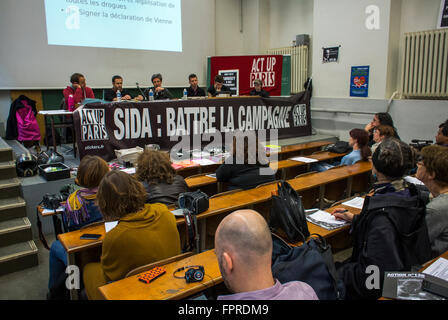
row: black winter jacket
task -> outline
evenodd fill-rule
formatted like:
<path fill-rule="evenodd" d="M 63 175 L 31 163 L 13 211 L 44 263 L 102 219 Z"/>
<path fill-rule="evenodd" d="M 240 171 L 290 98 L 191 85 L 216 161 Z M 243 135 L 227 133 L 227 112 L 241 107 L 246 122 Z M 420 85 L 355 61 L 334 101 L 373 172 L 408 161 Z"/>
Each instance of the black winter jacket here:
<path fill-rule="evenodd" d="M 176 175 L 172 184 L 163 183 L 155 184 L 149 184 L 146 182 L 142 182 L 145 189 L 148 194 L 147 203 L 162 203 L 168 205 L 176 204 L 180 193 L 188 192 L 188 187 L 183 177 L 179 175 Z"/>
<path fill-rule="evenodd" d="M 377 299 L 381 297 L 384 275 L 384 271 L 410 271 L 413 266 L 422 264 L 429 260 L 431 251 L 425 218 L 427 198 L 419 191 L 413 185 L 403 191 L 397 192 L 390 184 L 376 190 L 374 196 L 365 198 L 364 205 L 359 216 L 355 216 L 352 225 L 352 229 L 354 240 L 352 257 L 341 265 L 337 265 L 338 276 L 344 283 L 346 287 L 346 299 Z M 371 273 L 366 273 L 366 268 L 370 265 L 378 266 L 380 274 L 380 289 L 367 289 L 366 284 L 367 279 L 371 280 Z"/>

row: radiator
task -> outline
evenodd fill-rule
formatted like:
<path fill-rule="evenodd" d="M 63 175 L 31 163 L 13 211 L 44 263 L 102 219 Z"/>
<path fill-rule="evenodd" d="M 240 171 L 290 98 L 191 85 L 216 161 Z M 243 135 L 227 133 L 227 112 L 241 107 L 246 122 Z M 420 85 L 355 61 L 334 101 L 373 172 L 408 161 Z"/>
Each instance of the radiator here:
<path fill-rule="evenodd" d="M 296 46 L 280 48 L 268 49 L 266 54 L 287 55 L 291 55 L 291 93 L 296 93 L 300 92 L 304 90 L 304 84 L 308 78 L 309 62 L 308 54 L 309 51 L 308 46 L 302 45 L 304 46 Z"/>
<path fill-rule="evenodd" d="M 405 36 L 402 75 L 402 96 L 405 98 L 424 98 L 443 99 L 448 98 L 448 30 L 433 30 L 420 32 L 406 33 Z"/>

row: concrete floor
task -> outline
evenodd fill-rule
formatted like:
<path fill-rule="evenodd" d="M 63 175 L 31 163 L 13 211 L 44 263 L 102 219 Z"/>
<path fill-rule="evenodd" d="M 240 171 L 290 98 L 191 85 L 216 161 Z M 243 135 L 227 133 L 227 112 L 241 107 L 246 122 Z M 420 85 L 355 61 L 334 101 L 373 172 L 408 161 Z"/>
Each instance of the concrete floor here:
<path fill-rule="evenodd" d="M 38 249 L 38 265 L 34 267 L 12 273 L 6 275 L 0 276 L 0 300 L 45 300 L 48 286 L 49 270 L 49 251 L 43 247 L 39 239 L 33 239 Z M 55 235 L 46 235 L 47 242 L 51 247 L 51 243 L 55 240 Z"/>

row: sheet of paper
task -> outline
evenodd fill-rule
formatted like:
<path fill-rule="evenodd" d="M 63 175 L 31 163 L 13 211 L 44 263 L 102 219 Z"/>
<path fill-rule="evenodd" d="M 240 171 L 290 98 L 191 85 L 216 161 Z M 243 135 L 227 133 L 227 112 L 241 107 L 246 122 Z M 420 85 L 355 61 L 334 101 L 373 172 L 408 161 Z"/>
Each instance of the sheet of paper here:
<path fill-rule="evenodd" d="M 343 220 L 337 220 L 334 216 L 327 212 L 326 211 L 318 210 L 318 211 L 310 215 L 311 218 L 317 221 L 318 221 L 331 224 L 340 225 L 346 224 L 347 222 Z"/>
<path fill-rule="evenodd" d="M 216 173 L 212 173 L 214 174 L 207 174 L 206 176 L 211 178 L 215 178 L 216 180 Z"/>
<path fill-rule="evenodd" d="M 424 183 L 418 179 L 414 177 L 410 176 L 407 176 L 403 179 L 406 181 L 413 184 L 418 185 L 424 185 Z"/>
<path fill-rule="evenodd" d="M 136 173 L 136 168 L 134 167 L 132 168 L 128 168 L 120 170 L 131 175 Z"/>
<path fill-rule="evenodd" d="M 176 216 L 181 217 L 183 217 L 184 216 L 183 211 L 183 209 L 178 209 L 170 211 Z"/>
<path fill-rule="evenodd" d="M 442 279 L 446 281 L 448 281 L 448 260 L 444 258 L 439 258 L 427 268 L 422 272 Z"/>
<path fill-rule="evenodd" d="M 301 162 L 308 163 L 318 162 L 318 160 L 310 158 L 304 157 L 296 157 L 288 159 L 290 160 L 297 161 Z"/>
<path fill-rule="evenodd" d="M 39 114 L 46 115 L 50 115 L 67 114 L 72 114 L 74 113 L 66 110 L 62 110 L 62 109 L 60 110 L 42 110 L 37 113 Z"/>
<path fill-rule="evenodd" d="M 113 221 L 111 222 L 105 222 L 105 229 L 106 233 L 113 229 L 118 223 L 118 221 Z"/>
<path fill-rule="evenodd" d="M 193 162 L 202 166 L 211 165 L 215 164 L 215 162 L 211 160 L 207 159 L 195 159 L 191 161 L 193 161 Z"/>
<path fill-rule="evenodd" d="M 364 201 L 364 198 L 358 197 L 356 197 L 346 202 L 343 202 L 342 205 L 353 207 L 353 208 L 362 209 Z"/>
<path fill-rule="evenodd" d="M 55 211 L 52 209 L 43 209 L 42 212 L 42 214 L 52 213 Z M 64 210 L 64 208 L 62 207 L 60 207 L 56 209 L 56 212 L 63 212 Z"/>

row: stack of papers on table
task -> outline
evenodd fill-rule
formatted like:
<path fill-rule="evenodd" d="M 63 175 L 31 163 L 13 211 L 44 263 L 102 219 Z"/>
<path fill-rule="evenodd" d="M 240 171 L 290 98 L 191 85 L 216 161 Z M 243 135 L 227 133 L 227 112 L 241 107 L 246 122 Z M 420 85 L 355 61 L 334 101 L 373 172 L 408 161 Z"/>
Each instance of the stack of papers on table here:
<path fill-rule="evenodd" d="M 190 160 L 183 160 L 181 161 L 180 161 L 172 163 L 172 167 L 175 169 L 191 167 L 199 166 L 198 164 Z"/>
<path fill-rule="evenodd" d="M 323 228 L 329 230 L 340 228 L 351 223 L 348 222 L 343 220 L 337 220 L 334 216 L 329 213 L 328 212 L 316 209 L 312 209 L 310 210 L 305 210 L 306 214 L 306 219 L 310 222 Z"/>
<path fill-rule="evenodd" d="M 201 166 L 203 166 L 212 165 L 216 163 L 216 162 L 213 161 L 209 159 L 193 159 L 192 161 L 197 164 Z"/>
<path fill-rule="evenodd" d="M 444 258 L 439 258 L 427 268 L 423 271 L 423 273 L 428 274 L 441 279 L 448 281 L 448 260 Z"/>
<path fill-rule="evenodd" d="M 342 205 L 343 205 L 359 209 L 362 209 L 364 202 L 364 198 L 358 197 L 356 197 L 348 201 L 342 203 Z"/>
<path fill-rule="evenodd" d="M 290 160 L 297 161 L 301 162 L 308 163 L 318 162 L 318 160 L 310 158 L 304 157 L 296 157 L 288 159 Z"/>

